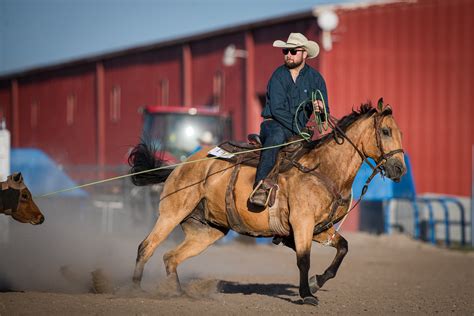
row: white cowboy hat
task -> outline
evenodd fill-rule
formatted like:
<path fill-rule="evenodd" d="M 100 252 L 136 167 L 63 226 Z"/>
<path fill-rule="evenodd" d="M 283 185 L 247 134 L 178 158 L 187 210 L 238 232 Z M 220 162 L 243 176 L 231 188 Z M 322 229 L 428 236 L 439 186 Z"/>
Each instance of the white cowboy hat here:
<path fill-rule="evenodd" d="M 205 131 L 198 139 L 198 141 L 203 143 L 205 144 L 209 144 L 209 145 L 213 143 L 214 142 L 214 138 L 211 132 L 207 131 Z"/>
<path fill-rule="evenodd" d="M 308 58 L 315 58 L 319 53 L 320 49 L 317 43 L 313 41 L 309 41 L 303 34 L 299 33 L 291 33 L 288 38 L 287 43 L 281 40 L 277 40 L 273 42 L 273 47 L 284 48 L 290 48 L 303 47 L 307 50 Z"/>

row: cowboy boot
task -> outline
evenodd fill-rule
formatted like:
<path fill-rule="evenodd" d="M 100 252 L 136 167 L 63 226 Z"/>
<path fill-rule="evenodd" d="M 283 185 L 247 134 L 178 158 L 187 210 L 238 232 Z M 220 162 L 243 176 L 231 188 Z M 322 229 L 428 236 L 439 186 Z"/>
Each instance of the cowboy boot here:
<path fill-rule="evenodd" d="M 270 182 L 269 180 L 265 179 L 266 180 L 261 180 L 254 189 L 249 198 L 249 202 L 254 205 L 261 207 L 266 207 L 268 204 L 271 192 L 273 188 L 273 186 Z"/>

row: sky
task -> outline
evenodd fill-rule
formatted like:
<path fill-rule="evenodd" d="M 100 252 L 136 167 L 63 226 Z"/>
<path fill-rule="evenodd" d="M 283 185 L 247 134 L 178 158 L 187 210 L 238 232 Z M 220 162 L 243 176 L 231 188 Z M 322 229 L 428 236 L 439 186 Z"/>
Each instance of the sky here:
<path fill-rule="evenodd" d="M 186 0 L 0 0 L 0 75 L 63 62 L 118 50 L 201 33 L 225 27 L 306 11 L 320 4 L 348 2 L 355 2 L 346 0 Z"/>

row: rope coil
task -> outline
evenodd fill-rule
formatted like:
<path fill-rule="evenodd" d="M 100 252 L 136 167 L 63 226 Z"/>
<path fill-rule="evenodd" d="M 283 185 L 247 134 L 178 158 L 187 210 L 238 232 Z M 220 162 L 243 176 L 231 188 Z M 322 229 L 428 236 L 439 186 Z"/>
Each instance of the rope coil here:
<path fill-rule="evenodd" d="M 304 111 L 304 106 L 303 109 L 300 108 L 305 105 L 310 101 L 312 106 L 312 113 L 314 117 L 314 122 L 318 129 L 319 133 L 322 133 L 323 131 L 327 131 L 329 127 L 328 122 L 328 115 L 326 106 L 324 98 L 321 91 L 318 89 L 312 92 L 311 99 L 307 99 L 301 102 L 298 106 L 295 113 L 294 119 L 295 125 L 297 129 L 299 135 L 307 141 L 310 141 L 311 136 L 308 132 L 302 131 L 298 125 L 298 113 L 303 110 Z M 322 121 L 321 116 L 320 117 L 321 112 L 316 111 L 314 104 L 315 101 L 318 100 L 319 95 L 323 104 L 323 113 L 326 121 Z M 305 118 L 309 120 L 311 118 L 304 112 Z"/>

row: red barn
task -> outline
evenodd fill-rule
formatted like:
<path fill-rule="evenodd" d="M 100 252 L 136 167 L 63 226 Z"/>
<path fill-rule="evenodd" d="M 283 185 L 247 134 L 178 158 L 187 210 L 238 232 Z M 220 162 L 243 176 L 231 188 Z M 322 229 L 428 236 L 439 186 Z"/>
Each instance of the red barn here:
<path fill-rule="evenodd" d="M 267 81 L 274 69 L 282 63 L 282 54 L 271 46 L 274 39 L 286 39 L 290 32 L 300 32 L 321 43 L 322 31 L 313 12 L 302 13 L 219 30 L 212 32 L 36 69 L 0 76 L 0 115 L 6 117 L 14 147 L 37 147 L 45 151 L 63 166 L 92 165 L 104 166 L 121 164 L 129 147 L 138 141 L 142 125 L 140 110 L 144 105 L 213 107 L 231 113 L 235 138 L 244 139 L 247 133 L 257 132 L 260 121 L 259 114 L 264 100 Z M 332 113 L 337 116 L 347 114 L 351 109 L 368 100 L 375 101 L 381 96 L 393 106 L 395 116 L 404 134 L 404 147 L 411 158 L 418 191 L 446 193 L 466 196 L 470 194 L 471 152 L 474 136 L 471 125 L 474 73 L 472 31 L 474 27 L 474 0 L 421 0 L 417 1 L 387 1 L 382 3 L 327 6 L 339 16 L 339 24 L 332 33 L 333 45 L 331 50 L 323 50 L 318 58 L 309 62 L 326 77 Z M 246 58 L 239 58 L 233 66 L 225 66 L 222 62 L 224 51 L 231 44 L 246 53 Z"/>

